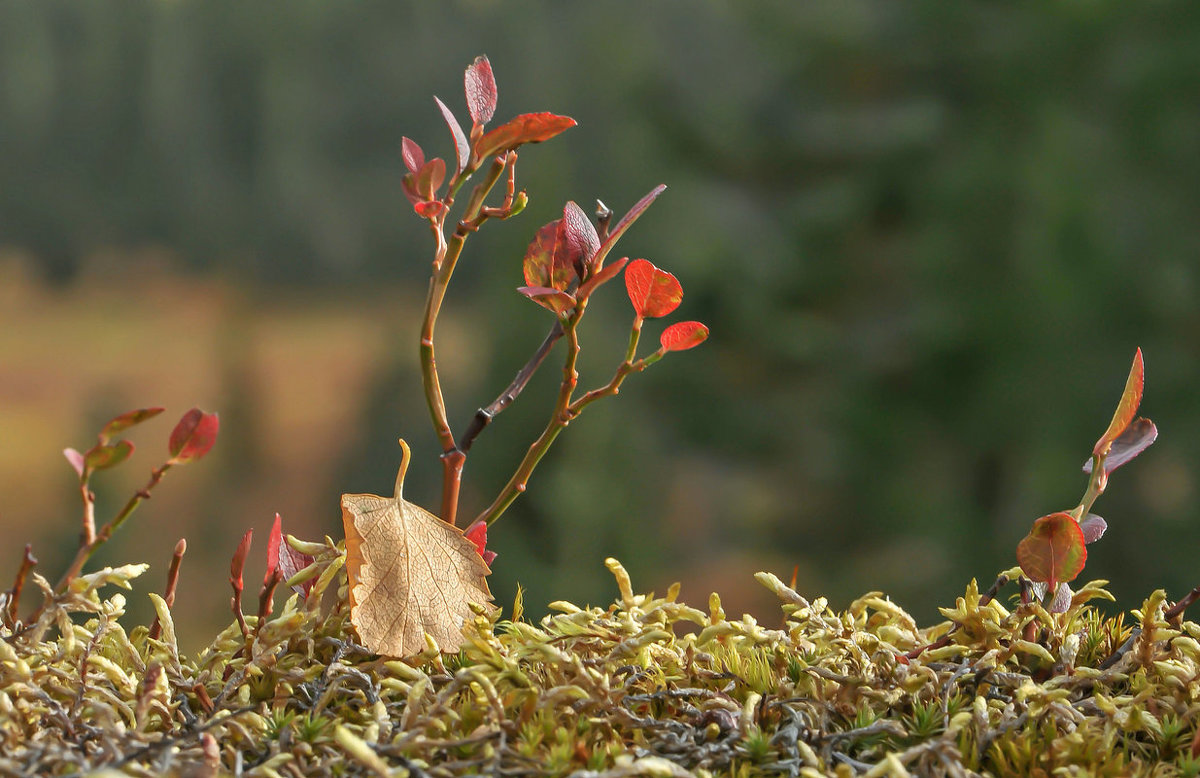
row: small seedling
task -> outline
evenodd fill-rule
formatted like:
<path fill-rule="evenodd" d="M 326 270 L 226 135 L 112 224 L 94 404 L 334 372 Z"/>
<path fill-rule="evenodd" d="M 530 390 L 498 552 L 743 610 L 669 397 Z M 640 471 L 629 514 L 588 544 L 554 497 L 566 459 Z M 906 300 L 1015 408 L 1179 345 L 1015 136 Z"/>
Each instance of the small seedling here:
<path fill-rule="evenodd" d="M 1017 556 L 1022 572 L 1034 584 L 1031 588 L 1035 599 L 1041 600 L 1048 593 L 1052 594 L 1048 612 L 1064 612 L 1071 605 L 1072 591 L 1069 584 L 1083 569 L 1087 558 L 1086 546 L 1101 537 L 1107 529 L 1106 520 L 1090 512 L 1095 501 L 1105 490 L 1111 473 L 1137 456 L 1156 440 L 1158 432 L 1151 420 L 1135 416 L 1142 398 L 1144 382 L 1144 363 L 1140 347 L 1136 353 L 1124 390 L 1110 424 L 1094 445 L 1091 458 L 1082 466 L 1089 479 L 1083 497 L 1075 508 L 1037 518 L 1030 532 L 1018 545 Z"/>
<path fill-rule="evenodd" d="M 643 371 L 669 353 L 698 346 L 708 335 L 707 326 L 691 320 L 664 328 L 657 351 L 638 357 L 638 347 L 644 320 L 669 315 L 680 305 L 684 291 L 677 278 L 644 259 L 605 261 L 623 235 L 666 188 L 657 185 L 613 225 L 611 211 L 599 201 L 594 223 L 576 202 L 566 202 L 560 217 L 537 230 L 521 262 L 524 284 L 516 290 L 554 315 L 549 332 L 510 384 L 489 404 L 476 412 L 459 437 L 454 434 L 443 397 L 435 344 L 436 326 L 450 281 L 468 238 L 488 221 L 509 219 L 525 209 L 529 196 L 515 187 L 519 147 L 548 140 L 576 124 L 574 119 L 549 113 L 523 114 L 488 132 L 485 128 L 495 113 L 498 92 L 490 64 L 482 55 L 466 71 L 464 82 L 471 127 L 467 134 L 446 104 L 435 98 L 454 145 L 454 162 L 427 158 L 419 143 L 404 137 L 401 150 L 408 172 L 401 184 L 417 215 L 426 221 L 434 240 L 432 271 L 418 343 L 425 398 L 434 430 L 442 447 L 443 479 L 440 517 L 402 499 L 401 490 L 410 450 L 402 440 L 403 458 L 393 498 L 364 494 L 342 496 L 352 619 L 366 645 L 381 654 L 405 655 L 425 650 L 430 635 L 442 651 L 455 651 L 461 643 L 461 627 L 475 606 L 490 609 L 491 594 L 485 581 L 496 555 L 486 548 L 487 530 L 526 489 L 532 474 L 562 430 L 595 401 L 617 394 L 628 375 Z M 565 342 L 561 385 L 548 419 L 505 485 L 463 533 L 458 527 L 460 486 L 467 455 L 482 430 L 517 398 L 560 339 Z M 581 327 L 591 296 L 622 272 L 634 313 L 627 347 L 608 382 L 580 394 L 577 361 L 581 348 Z M 482 177 L 456 215 L 456 197 L 465 183 L 481 170 Z M 499 204 L 487 206 L 488 197 L 503 179 L 504 192 Z"/>

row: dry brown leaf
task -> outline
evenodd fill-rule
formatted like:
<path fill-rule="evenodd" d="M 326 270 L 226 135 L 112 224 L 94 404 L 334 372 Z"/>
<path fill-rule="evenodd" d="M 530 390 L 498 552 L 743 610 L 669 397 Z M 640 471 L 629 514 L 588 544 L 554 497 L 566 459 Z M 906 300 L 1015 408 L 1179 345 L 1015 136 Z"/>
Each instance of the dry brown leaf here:
<path fill-rule="evenodd" d="M 426 649 L 425 633 L 433 637 L 444 652 L 457 651 L 463 641 L 462 626 L 472 615 L 471 602 L 492 608 L 486 577 L 490 572 L 473 543 L 458 529 L 418 506 L 402 499 L 403 481 L 410 457 L 408 445 L 402 440 L 403 457 L 392 498 L 366 494 L 343 494 L 341 502 L 346 541 L 351 619 L 364 645 L 378 654 L 404 657 Z"/>

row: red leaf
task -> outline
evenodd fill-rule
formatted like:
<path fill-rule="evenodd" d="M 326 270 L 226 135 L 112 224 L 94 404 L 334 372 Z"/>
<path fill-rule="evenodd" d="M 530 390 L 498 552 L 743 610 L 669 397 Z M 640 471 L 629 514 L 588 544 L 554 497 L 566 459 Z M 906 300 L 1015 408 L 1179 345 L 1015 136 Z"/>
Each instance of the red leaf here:
<path fill-rule="evenodd" d="M 480 55 L 466 71 L 464 80 L 467 105 L 474 124 L 480 127 L 492 119 L 497 103 L 497 88 L 490 62 L 485 55 Z"/>
<path fill-rule="evenodd" d="M 126 412 L 110 420 L 102 429 L 99 437 L 106 442 L 110 437 L 160 414 L 164 409 L 160 407 L 150 407 Z"/>
<path fill-rule="evenodd" d="M 480 520 L 474 523 L 464 532 L 464 536 L 475 544 L 485 564 L 490 566 L 496 557 L 496 553 L 486 549 L 487 537 L 487 522 Z"/>
<path fill-rule="evenodd" d="M 414 204 L 414 211 L 423 218 L 435 218 L 442 214 L 446 209 L 445 204 L 439 200 L 424 200 Z"/>
<path fill-rule="evenodd" d="M 687 321 L 673 324 L 662 333 L 660 340 L 662 349 L 667 352 L 685 350 L 695 347 L 708 338 L 709 330 L 705 325 L 696 321 Z"/>
<path fill-rule="evenodd" d="M 435 96 L 435 100 L 449 129 L 455 144 L 456 162 L 456 173 L 461 173 L 470 160 L 470 147 L 466 136 L 461 126 L 454 115 L 446 105 Z"/>
<path fill-rule="evenodd" d="M 1106 476 L 1123 465 L 1130 461 L 1155 442 L 1158 432 L 1152 421 L 1143 417 L 1139 417 L 1122 432 L 1112 443 L 1108 454 L 1104 459 L 1103 466 Z M 1090 474 L 1093 469 L 1093 461 L 1090 457 L 1083 465 L 1084 472 Z"/>
<path fill-rule="evenodd" d="M 230 577 L 231 584 L 240 592 L 243 588 L 243 581 L 242 577 L 244 566 L 252 541 L 253 530 L 251 529 L 245 533 L 236 550 L 231 560 Z"/>
<path fill-rule="evenodd" d="M 127 460 L 133 452 L 134 448 L 132 443 L 124 439 L 114 444 L 108 445 L 98 445 L 84 453 L 85 469 L 90 470 L 99 470 L 113 467 Z"/>
<path fill-rule="evenodd" d="M 1134 419 L 1142 398 L 1144 382 L 1144 364 L 1140 347 L 1136 352 L 1126 384 L 1117 408 L 1107 429 L 1094 446 L 1093 454 L 1099 456 L 1107 455 L 1114 440 L 1120 436 Z"/>
<path fill-rule="evenodd" d="M 564 264 L 558 264 L 559 254 L 555 250 L 560 220 L 556 220 L 545 225 L 539 229 L 533 241 L 529 244 L 524 258 L 523 271 L 526 284 L 532 287 L 546 287 L 564 291 L 575 277 L 574 268 L 563 253 Z"/>
<path fill-rule="evenodd" d="M 169 448 L 172 464 L 183 463 L 199 459 L 208 453 L 214 444 L 219 430 L 219 422 L 218 415 L 205 413 L 194 407 L 182 417 L 170 435 Z"/>
<path fill-rule="evenodd" d="M 1074 579 L 1083 569 L 1087 554 L 1084 536 L 1080 526 L 1069 513 L 1057 512 L 1037 519 L 1030 532 L 1018 545 L 1017 558 L 1024 573 L 1033 581 L 1046 583 L 1049 590 L 1054 590 L 1060 582 L 1067 582 Z"/>
<path fill-rule="evenodd" d="M 64 456 L 79 476 L 83 476 L 85 461 L 83 454 L 72 448 L 67 448 L 62 451 Z"/>
<path fill-rule="evenodd" d="M 629 264 L 625 272 L 625 279 L 628 295 L 638 316 L 644 318 L 655 318 L 664 316 L 675 310 L 681 303 L 683 292 L 680 284 L 675 276 L 658 268 L 646 259 L 636 259 Z"/>
<path fill-rule="evenodd" d="M 560 315 L 574 308 L 577 300 L 570 294 L 552 288 L 527 286 L 518 288 L 518 292 L 551 311 Z"/>
<path fill-rule="evenodd" d="M 628 262 L 628 257 L 624 257 L 604 267 L 595 273 L 576 290 L 575 297 L 580 300 L 585 299 L 598 287 L 615 277 Z"/>
<path fill-rule="evenodd" d="M 615 226 L 611 228 L 608 235 L 598 251 L 594 261 L 596 265 L 601 265 L 604 259 L 616 242 L 640 216 L 649 206 L 667 187 L 661 183 L 635 204 L 620 220 Z"/>
<path fill-rule="evenodd" d="M 437 200 L 437 191 L 441 186 L 445 178 L 446 169 L 444 161 L 440 158 L 435 158 L 425 163 L 417 175 L 415 185 L 417 192 L 426 200 Z"/>
<path fill-rule="evenodd" d="M 515 118 L 483 135 L 476 143 L 475 153 L 476 159 L 483 160 L 493 155 L 516 148 L 525 143 L 537 143 L 547 140 L 576 125 L 576 121 L 572 118 L 548 113 L 521 114 Z"/>
<path fill-rule="evenodd" d="M 402 137 L 402 156 L 408 171 L 416 176 L 425 164 L 425 157 L 422 149 L 416 142 L 406 137 Z"/>
<path fill-rule="evenodd" d="M 266 573 L 264 577 L 263 586 L 268 586 L 279 565 L 279 553 L 282 540 L 281 523 L 281 516 L 277 512 L 269 536 L 267 554 L 267 564 Z"/>
<path fill-rule="evenodd" d="M 559 266 L 564 264 L 575 269 L 576 273 L 582 278 L 599 248 L 600 242 L 595 227 L 580 207 L 574 201 L 568 201 L 563 210 L 563 217 L 559 223 L 554 265 Z M 564 254 L 563 258 L 558 257 L 560 253 Z"/>

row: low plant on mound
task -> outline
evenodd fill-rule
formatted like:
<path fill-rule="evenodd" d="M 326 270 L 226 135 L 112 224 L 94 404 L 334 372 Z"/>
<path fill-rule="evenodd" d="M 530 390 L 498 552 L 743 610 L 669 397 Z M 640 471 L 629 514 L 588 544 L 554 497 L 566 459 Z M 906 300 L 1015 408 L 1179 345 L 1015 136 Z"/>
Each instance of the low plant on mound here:
<path fill-rule="evenodd" d="M 442 512 L 437 516 L 403 499 L 403 481 L 411 453 L 404 442 L 393 496 L 342 495 L 345 541 L 306 542 L 284 534 L 278 515 L 267 540 L 267 571 L 250 614 L 245 613 L 243 567 L 253 545 L 250 531 L 235 548 L 229 576 L 233 622 L 194 657 L 179 653 L 172 602 L 187 543 L 176 546 L 163 595 L 149 592 L 157 616 L 151 625 L 124 626 L 126 594 L 149 565 L 137 564 L 85 572 L 86 564 L 174 466 L 202 458 L 216 442 L 217 417 L 197 409 L 185 414 L 168 438 L 168 458 L 110 520 L 97 529 L 93 476 L 128 460 L 134 448 L 120 433 L 159 414 L 157 407 L 125 413 L 106 424 L 91 449 L 64 453 L 78 476 L 83 511 L 79 551 L 56 586 L 39 573 L 29 546 L 11 589 L 0 595 L 0 775 L 569 775 L 582 776 L 783 775 L 1045 775 L 1082 768 L 1091 774 L 1200 775 L 1200 707 L 1193 690 L 1200 671 L 1200 625 L 1181 620 L 1200 587 L 1172 606 L 1160 590 L 1127 617 L 1103 615 L 1092 601 L 1113 599 L 1100 580 L 1070 589 L 1106 523 L 1090 511 L 1114 470 L 1148 447 L 1158 434 L 1152 422 L 1136 417 L 1145 374 L 1139 350 L 1114 418 L 1092 450 L 1086 491 L 1078 507 L 1039 518 L 1017 549 L 1018 566 L 1002 573 L 985 593 L 972 581 L 940 624 L 924 628 L 882 593 L 869 593 L 839 613 L 766 572 L 755 577 L 782 601 L 780 619 L 768 625 L 726 615 L 715 592 L 703 609 L 684 604 L 675 585 L 662 597 L 637 593 L 618 561 L 606 560 L 620 595 L 607 609 L 557 602 L 537 625 L 524 620 L 520 592 L 503 620 L 485 583 L 495 556 L 486 546 L 488 528 L 524 490 L 535 467 L 570 420 L 666 354 L 701 344 L 708 330 L 696 321 L 665 327 L 657 350 L 637 356 L 643 322 L 672 313 L 683 297 L 679 281 L 644 259 L 605 261 L 614 244 L 664 189 L 656 187 L 615 224 L 602 204 L 593 221 L 573 202 L 537 232 L 523 259 L 524 295 L 554 315 L 548 334 L 507 388 L 454 436 L 442 397 L 433 337 L 442 301 L 466 240 L 487 221 L 514 217 L 528 201 L 514 186 L 518 147 L 550 138 L 575 123 L 554 114 L 526 114 L 487 132 L 497 102 L 490 64 L 481 57 L 465 73 L 471 132 L 438 100 L 454 143 L 454 163 L 427 158 L 416 142 L 404 140 L 404 190 L 435 240 L 432 274 L 419 342 L 427 406 L 443 449 Z M 492 418 L 513 402 L 558 342 L 564 343 L 561 387 L 544 427 L 493 502 L 459 530 L 459 488 L 468 451 Z M 608 382 L 579 394 L 580 325 L 591 295 L 622 272 L 634 312 L 628 346 Z M 42 601 L 22 618 L 21 596 L 32 584 Z M 455 200 L 465 181 L 483 175 L 459 212 Z M 998 595 L 1013 580 L 1019 584 L 1007 608 Z M 501 204 L 485 205 L 502 180 Z"/>

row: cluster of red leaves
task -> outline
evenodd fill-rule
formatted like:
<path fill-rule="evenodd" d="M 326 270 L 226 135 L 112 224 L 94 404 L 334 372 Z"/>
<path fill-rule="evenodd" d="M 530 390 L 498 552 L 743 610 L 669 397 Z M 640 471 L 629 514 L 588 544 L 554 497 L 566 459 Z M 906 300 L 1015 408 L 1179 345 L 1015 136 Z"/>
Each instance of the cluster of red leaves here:
<path fill-rule="evenodd" d="M 112 440 L 115 436 L 162 413 L 164 409 L 160 407 L 150 407 L 126 412 L 110 420 L 100 431 L 96 445 L 82 453 L 73 448 L 64 449 L 63 454 L 82 481 L 86 481 L 92 472 L 113 467 L 127 460 L 134 452 L 134 444 L 127 440 Z M 168 445 L 170 464 L 181 464 L 199 459 L 209 451 L 215 442 L 219 427 L 218 414 L 208 414 L 195 407 L 184 415 L 172 430 Z"/>
<path fill-rule="evenodd" d="M 473 122 L 469 137 L 450 109 L 439 98 L 435 100 L 452 137 L 455 153 L 455 169 L 450 180 L 455 181 L 477 169 L 488 158 L 514 150 L 527 143 L 538 143 L 553 137 L 576 124 L 575 119 L 550 113 L 536 113 L 522 114 L 492 130 L 484 132 L 495 112 L 498 95 L 492 68 L 486 56 L 479 56 L 467 70 L 464 79 L 467 108 Z M 402 154 L 408 173 L 402 181 L 403 190 L 418 214 L 425 218 L 436 219 L 446 211 L 449 204 L 438 194 L 447 177 L 447 166 L 442 158 L 426 159 L 424 152 L 416 142 L 406 137 L 402 141 Z"/>

